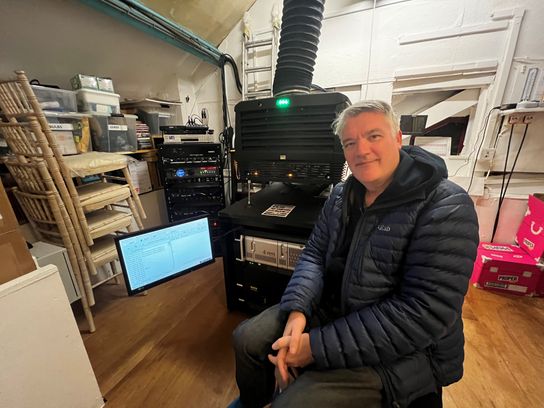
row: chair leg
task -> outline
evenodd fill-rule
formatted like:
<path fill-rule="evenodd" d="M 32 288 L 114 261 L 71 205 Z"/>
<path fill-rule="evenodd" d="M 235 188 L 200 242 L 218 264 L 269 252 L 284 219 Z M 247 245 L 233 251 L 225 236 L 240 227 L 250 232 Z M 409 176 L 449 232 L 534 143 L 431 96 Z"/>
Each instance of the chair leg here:
<path fill-rule="evenodd" d="M 134 199 L 140 215 L 142 219 L 146 219 L 147 217 L 144 210 L 142 205 L 138 194 L 135 189 L 131 179 L 128 167 L 124 167 L 122 171 L 131 191 L 132 198 Z"/>
<path fill-rule="evenodd" d="M 117 268 L 115 260 L 109 263 L 114 277 L 114 281 L 117 285 L 121 284 L 121 280 L 119 274 L 119 272 Z"/>
<path fill-rule="evenodd" d="M 133 200 L 131 197 L 127 197 L 127 202 L 134 218 L 137 225 L 140 230 L 144 229 L 144 227 L 140 216 L 137 210 Z"/>
<path fill-rule="evenodd" d="M 68 254 L 80 293 L 82 305 L 86 319 L 88 323 L 90 333 L 94 332 L 96 329 L 93 316 L 90 308 L 95 302 L 87 272 L 81 251 L 81 248 L 78 243 L 75 231 L 66 211 L 59 196 L 56 200 L 53 196 L 50 201 L 53 210 L 56 214 L 56 219 L 59 220 L 63 219 L 64 222 L 59 222 L 58 227 Z M 90 293 L 87 289 L 90 288 Z"/>

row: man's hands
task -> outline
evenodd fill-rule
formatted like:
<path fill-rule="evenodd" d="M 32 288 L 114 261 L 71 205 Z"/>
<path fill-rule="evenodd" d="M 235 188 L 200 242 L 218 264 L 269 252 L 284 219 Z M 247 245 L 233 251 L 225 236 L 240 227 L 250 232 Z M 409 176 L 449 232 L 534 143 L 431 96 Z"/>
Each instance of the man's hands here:
<path fill-rule="evenodd" d="M 306 318 L 304 314 L 294 310 L 290 314 L 282 337 L 272 344 L 272 350 L 279 350 L 276 356 L 269 354 L 268 358 L 276 367 L 277 379 L 281 389 L 284 389 L 289 383 L 289 378 L 288 367 L 303 367 L 313 362 L 313 357 L 311 351 L 309 334 L 304 332 L 306 325 Z"/>

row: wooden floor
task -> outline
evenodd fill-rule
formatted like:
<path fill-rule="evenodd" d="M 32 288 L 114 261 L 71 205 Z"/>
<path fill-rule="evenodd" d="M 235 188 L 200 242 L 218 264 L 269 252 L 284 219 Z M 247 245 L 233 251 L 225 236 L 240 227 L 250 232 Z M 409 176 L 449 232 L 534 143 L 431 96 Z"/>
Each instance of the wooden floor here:
<path fill-rule="evenodd" d="M 246 317 L 239 313 L 230 313 L 226 310 L 221 259 L 214 264 L 150 290 L 148 295 L 128 298 L 123 285 L 107 285 L 96 290 L 97 304 L 94 308 L 97 332 L 82 335 L 101 390 L 107 401 L 106 408 L 128 407 L 133 408 L 225 407 L 237 395 L 231 339 L 232 329 Z M 544 407 L 544 299 L 506 296 L 471 288 L 465 303 L 464 314 L 466 341 L 465 375 L 461 381 L 445 389 L 443 399 L 445 408 L 502 407 Z M 84 319 L 78 314 L 78 322 L 81 328 L 85 327 Z"/>

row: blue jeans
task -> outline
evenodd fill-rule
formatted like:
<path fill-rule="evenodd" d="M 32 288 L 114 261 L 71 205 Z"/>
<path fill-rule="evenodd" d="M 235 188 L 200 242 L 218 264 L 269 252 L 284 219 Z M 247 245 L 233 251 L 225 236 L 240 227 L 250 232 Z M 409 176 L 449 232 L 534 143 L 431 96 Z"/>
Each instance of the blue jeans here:
<path fill-rule="evenodd" d="M 380 408 L 382 399 L 381 392 L 383 387 L 380 378 L 374 369 L 367 367 L 351 369 L 318 370 L 311 366 L 306 367 L 293 383 L 273 400 L 275 384 L 274 367 L 268 360 L 267 355 L 273 352 L 270 345 L 282 335 L 288 315 L 276 306 L 271 307 L 260 314 L 241 323 L 234 331 L 233 338 L 236 362 L 236 378 L 240 393 L 240 400 L 244 408 L 260 408 L 272 401 L 272 407 L 333 407 L 337 408 L 350 407 Z"/>

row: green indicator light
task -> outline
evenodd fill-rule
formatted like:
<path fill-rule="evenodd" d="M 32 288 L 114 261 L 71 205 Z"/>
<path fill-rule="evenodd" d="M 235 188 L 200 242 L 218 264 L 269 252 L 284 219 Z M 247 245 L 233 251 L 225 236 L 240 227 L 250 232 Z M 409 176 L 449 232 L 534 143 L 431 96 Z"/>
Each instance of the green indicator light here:
<path fill-rule="evenodd" d="M 291 102 L 289 98 L 281 98 L 276 100 L 276 107 L 281 108 L 285 108 L 289 107 Z"/>

